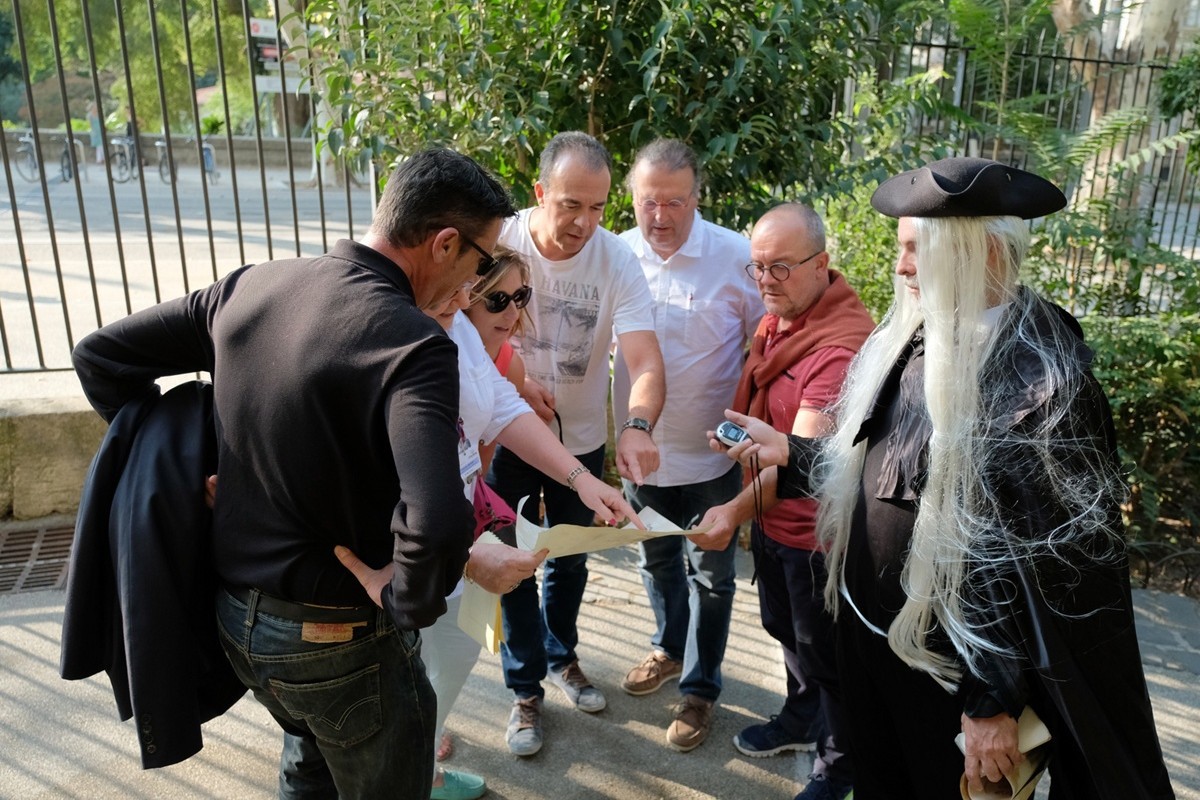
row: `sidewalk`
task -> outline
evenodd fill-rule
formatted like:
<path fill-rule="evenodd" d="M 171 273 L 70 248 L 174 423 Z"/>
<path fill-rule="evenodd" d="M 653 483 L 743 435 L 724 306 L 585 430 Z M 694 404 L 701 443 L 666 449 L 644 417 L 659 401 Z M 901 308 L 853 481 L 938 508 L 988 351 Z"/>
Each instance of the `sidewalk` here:
<path fill-rule="evenodd" d="M 695 798 L 790 800 L 809 770 L 809 758 L 801 754 L 754 760 L 740 756 L 729 741 L 737 731 L 777 710 L 783 689 L 782 664 L 776 644 L 760 629 L 749 555 L 740 551 L 738 590 L 725 665 L 725 689 L 710 740 L 690 754 L 675 753 L 665 745 L 664 732 L 678 694 L 673 683 L 655 695 L 634 699 L 618 689 L 623 673 L 647 651 L 652 619 L 636 567 L 636 549 L 622 548 L 590 557 L 591 574 L 580 623 L 582 665 L 608 697 L 608 709 L 593 717 L 573 710 L 555 688 L 548 687 L 545 717 L 546 745 L 540 754 L 524 761 L 508 754 L 503 736 L 510 700 L 500 677 L 498 657 L 482 657 L 448 722 L 457 746 L 447 766 L 485 774 L 493 800 Z M 248 698 L 205 727 L 205 749 L 183 764 L 153 772 L 140 770 L 132 723 L 119 723 L 106 677 L 66 683 L 57 676 L 63 592 L 40 592 L 0 597 L 0 798 L 118 800 L 147 798 L 267 800 L 274 797 L 280 738 L 277 727 L 260 706 Z M 1200 800 L 1200 602 L 1176 596 L 1138 590 L 1135 595 L 1145 665 L 1167 763 L 1179 800 Z"/>

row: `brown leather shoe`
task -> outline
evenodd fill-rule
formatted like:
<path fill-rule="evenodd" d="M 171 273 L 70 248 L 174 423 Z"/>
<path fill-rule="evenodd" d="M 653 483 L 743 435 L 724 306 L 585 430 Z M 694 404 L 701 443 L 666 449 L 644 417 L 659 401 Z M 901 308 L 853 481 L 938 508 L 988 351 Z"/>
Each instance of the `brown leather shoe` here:
<path fill-rule="evenodd" d="M 705 741 L 711 729 L 715 703 L 693 695 L 685 695 L 681 703 L 677 708 L 674 720 L 667 730 L 667 743 L 674 749 L 680 752 L 687 752 L 697 747 Z"/>
<path fill-rule="evenodd" d="M 671 659 L 664 653 L 657 651 L 653 651 L 639 664 L 629 671 L 622 683 L 622 689 L 628 694 L 637 696 L 649 694 L 658 690 L 664 683 L 681 675 L 682 669 L 682 663 Z"/>

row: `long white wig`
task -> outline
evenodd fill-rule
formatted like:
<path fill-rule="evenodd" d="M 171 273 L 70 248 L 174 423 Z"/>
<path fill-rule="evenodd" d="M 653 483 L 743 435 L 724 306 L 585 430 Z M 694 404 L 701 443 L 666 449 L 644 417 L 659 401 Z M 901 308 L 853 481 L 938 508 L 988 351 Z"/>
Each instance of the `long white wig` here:
<path fill-rule="evenodd" d="M 866 442 L 853 443 L 880 385 L 917 329 L 924 325 L 924 397 L 932 428 L 928 449 L 928 474 L 920 496 L 909 553 L 900 579 L 907 600 L 887 632 L 891 649 L 910 666 L 927 672 L 951 692 L 962 677 L 963 666 L 981 675 L 984 655 L 1006 650 L 979 622 L 995 616 L 970 598 L 984 596 L 977 582 L 997 573 L 988 567 L 1049 555 L 1069 564 L 1083 548 L 1090 558 L 1105 557 L 1115 549 L 1095 548 L 1096 532 L 1103 541 L 1113 536 L 1111 509 L 1123 488 L 1109 456 L 1095 439 L 1064 441 L 1063 432 L 1076 429 L 1066 417 L 1085 380 L 1077 340 L 1060 324 L 1047 327 L 1045 305 L 1032 291 L 1018 291 L 1017 273 L 1031 239 L 1026 223 L 1016 217 L 913 219 L 917 237 L 919 301 L 896 279 L 896 302 L 853 361 L 836 409 L 839 425 L 813 471 L 814 487 L 821 502 L 817 531 L 828 548 L 827 608 L 836 615 L 844 582 L 844 555 L 861 486 Z M 997 496 L 996 475 L 1015 466 L 1005 459 L 1026 459 L 1030 480 L 1045 480 L 1043 491 L 1061 524 L 1034 537 L 1016 530 Z M 1055 398 L 1032 430 L 995 424 L 1011 403 L 1013 347 L 1034 360 L 1044 385 L 1024 388 Z M 1008 384 L 992 378 L 1009 374 Z"/>

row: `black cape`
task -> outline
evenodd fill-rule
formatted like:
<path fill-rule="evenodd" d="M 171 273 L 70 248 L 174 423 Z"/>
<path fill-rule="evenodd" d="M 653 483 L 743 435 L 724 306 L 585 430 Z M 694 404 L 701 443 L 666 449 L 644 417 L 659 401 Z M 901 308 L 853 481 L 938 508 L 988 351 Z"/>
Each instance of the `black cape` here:
<path fill-rule="evenodd" d="M 986 657 L 978 675 L 967 671 L 952 704 L 933 678 L 913 682 L 910 669 L 887 649 L 863 640 L 880 638 L 843 601 L 838 634 L 865 643 L 857 652 L 848 640 L 838 653 L 885 654 L 864 672 L 862 663 L 846 667 L 885 687 L 892 678 L 928 701 L 906 697 L 892 708 L 897 731 L 936 732 L 939 739 L 958 726 L 956 711 L 980 718 L 1005 711 L 1016 717 L 1026 704 L 1033 706 L 1052 732 L 1054 753 L 1050 765 L 1051 797 L 1114 800 L 1174 798 L 1162 757 L 1139 653 L 1123 539 L 1111 533 L 1120 530 L 1118 496 L 1105 508 L 1109 528 L 1069 558 L 1014 558 L 972 567 L 968 588 L 978 612 L 972 622 L 1009 654 Z M 858 436 L 869 443 L 861 496 L 846 556 L 846 589 L 854 607 L 872 626 L 885 632 L 905 599 L 899 581 L 924 480 L 930 427 L 923 406 L 923 343 L 917 335 L 884 382 Z M 1079 366 L 1078 379 L 1069 393 L 1040 379 L 1035 362 L 1015 336 L 991 359 L 980 380 L 1003 381 L 1002 403 L 991 411 L 988 425 L 1019 433 L 1036 425 L 1050 402 L 1072 402 L 1055 458 L 1069 473 L 1082 443 L 1117 466 L 1115 433 L 1108 401 L 1089 370 L 1092 353 L 1085 347 L 1078 323 L 1063 310 L 1026 292 L 1017 302 L 1033 305 L 1033 331 L 1075 343 L 1073 358 Z M 1021 552 L 1021 538 L 1046 537 L 1062 520 L 1062 511 L 1046 500 L 1046 475 L 1031 470 L 1028 458 L 997 459 L 987 467 L 987 480 L 996 487 L 1014 552 Z M 895 750 L 894 742 L 872 742 L 888 729 L 877 715 L 889 713 L 886 690 L 851 723 L 856 763 L 871 763 L 871 751 Z M 780 497 L 808 493 L 807 474 L 819 447 L 811 440 L 793 440 L 790 465 L 780 470 Z M 956 786 L 963 762 L 941 741 L 927 743 L 939 755 L 926 763 L 955 771 L 935 782 L 940 787 Z M 911 720 L 913 705 L 954 719 Z M 997 324 L 1012 324 L 1011 314 Z"/>

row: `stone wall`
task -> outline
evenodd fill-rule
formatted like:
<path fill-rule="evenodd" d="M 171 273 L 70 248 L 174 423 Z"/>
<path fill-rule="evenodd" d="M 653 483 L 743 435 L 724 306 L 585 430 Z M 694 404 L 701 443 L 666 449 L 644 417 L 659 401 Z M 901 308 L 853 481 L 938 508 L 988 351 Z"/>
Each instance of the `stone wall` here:
<path fill-rule="evenodd" d="M 106 424 L 83 399 L 61 398 L 56 399 L 0 401 L 0 519 L 31 520 L 58 514 L 73 514 L 77 511 L 81 489 L 91 460 L 106 430 Z"/>

